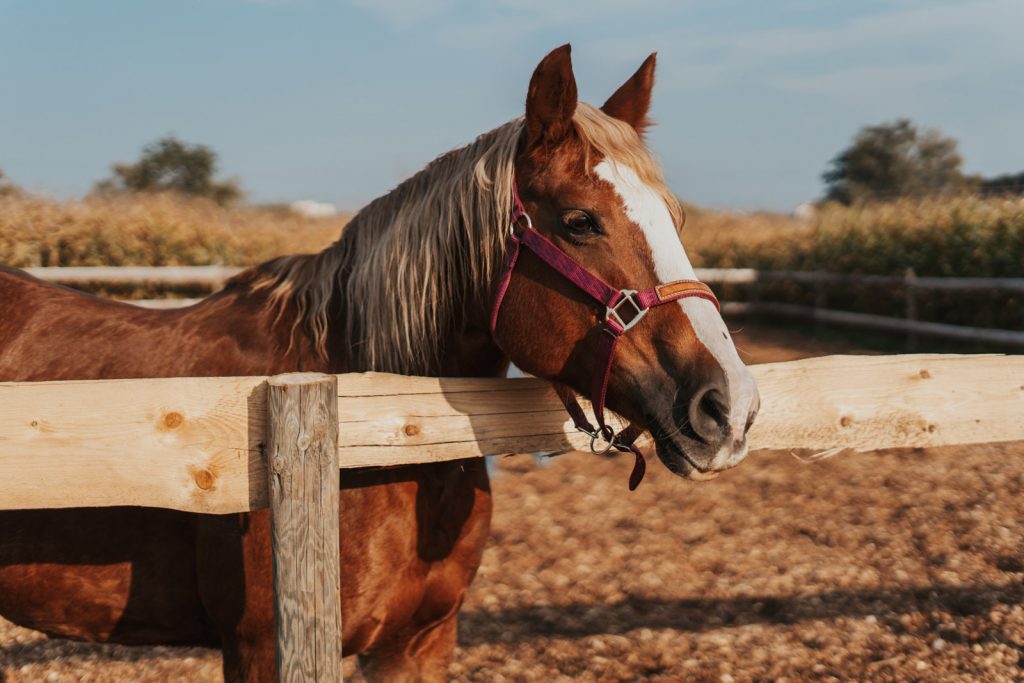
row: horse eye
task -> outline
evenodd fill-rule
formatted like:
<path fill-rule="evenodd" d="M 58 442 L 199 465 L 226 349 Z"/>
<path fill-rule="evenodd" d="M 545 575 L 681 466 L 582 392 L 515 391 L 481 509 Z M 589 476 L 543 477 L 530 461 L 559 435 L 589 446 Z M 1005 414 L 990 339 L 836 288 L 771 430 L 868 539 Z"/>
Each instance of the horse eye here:
<path fill-rule="evenodd" d="M 562 217 L 563 223 L 570 232 L 576 235 L 591 235 L 600 233 L 599 227 L 593 217 L 586 212 L 581 210 L 571 210 L 564 213 Z"/>

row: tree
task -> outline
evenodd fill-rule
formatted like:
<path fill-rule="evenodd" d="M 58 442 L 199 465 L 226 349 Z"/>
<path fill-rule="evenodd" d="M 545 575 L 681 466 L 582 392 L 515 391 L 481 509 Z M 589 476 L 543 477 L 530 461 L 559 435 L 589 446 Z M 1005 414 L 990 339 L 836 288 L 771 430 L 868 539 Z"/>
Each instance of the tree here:
<path fill-rule="evenodd" d="M 964 188 L 964 178 L 961 170 L 962 160 L 957 149 L 957 141 L 933 129 L 918 130 L 908 119 L 901 119 L 894 122 L 865 127 L 858 132 L 850 146 L 831 160 L 831 167 L 822 174 L 826 187 L 826 199 L 846 204 L 911 196 L 921 196 L 954 192 Z"/>
<path fill-rule="evenodd" d="M 981 178 L 978 182 L 978 192 L 984 196 L 1007 196 L 1012 195 L 1019 196 L 1024 195 L 1024 172 L 1014 175 L 1008 174 L 987 179 Z"/>
<path fill-rule="evenodd" d="M 11 181 L 1 169 L 0 171 L 0 197 L 17 195 L 21 195 L 21 190 L 16 184 Z"/>
<path fill-rule="evenodd" d="M 123 192 L 155 192 L 168 191 L 210 198 L 221 204 L 228 203 L 240 197 L 241 192 L 235 181 L 214 181 L 217 159 L 212 149 L 203 145 L 189 145 L 169 135 L 143 148 L 139 161 L 133 164 L 118 163 L 112 166 L 113 176 L 97 184 L 96 189 L 100 193 Z"/>

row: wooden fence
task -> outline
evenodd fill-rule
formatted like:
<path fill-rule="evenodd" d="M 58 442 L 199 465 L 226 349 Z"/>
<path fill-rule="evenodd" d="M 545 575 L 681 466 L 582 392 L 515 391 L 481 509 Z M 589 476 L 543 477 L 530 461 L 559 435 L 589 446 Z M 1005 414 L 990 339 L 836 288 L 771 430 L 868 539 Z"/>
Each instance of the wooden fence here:
<path fill-rule="evenodd" d="M 698 278 L 710 283 L 747 284 L 755 288 L 753 300 L 746 302 L 730 302 L 724 305 L 725 312 L 731 314 L 750 314 L 800 319 L 823 323 L 906 334 L 911 347 L 915 347 L 918 335 L 1024 349 L 1024 331 L 965 326 L 918 320 L 918 291 L 1004 291 L 1024 294 L 1024 278 L 924 277 L 917 277 L 911 269 L 901 276 L 861 275 L 803 271 L 762 271 L 751 269 L 697 269 Z M 826 308 L 826 286 L 896 288 L 904 290 L 904 318 L 830 309 Z M 814 306 L 762 301 L 756 292 L 761 285 L 776 282 L 794 282 L 818 286 Z"/>
<path fill-rule="evenodd" d="M 725 306 L 726 313 L 763 315 L 810 320 L 823 323 L 907 334 L 913 346 L 917 335 L 988 344 L 1011 348 L 1024 348 L 1024 331 L 973 327 L 918 320 L 917 291 L 1004 291 L 1024 294 L 1024 278 L 918 277 L 911 271 L 902 276 L 860 275 L 799 271 L 764 271 L 752 269 L 697 269 L 698 278 L 712 284 L 747 284 L 756 287 L 765 283 L 788 281 L 822 286 L 881 287 L 904 289 L 905 295 L 904 318 L 829 309 L 825 306 L 825 290 L 821 288 L 813 306 L 761 301 L 757 296 L 749 302 L 731 302 Z M 199 285 L 214 290 L 242 268 L 223 266 L 177 266 L 173 267 L 52 267 L 28 268 L 28 272 L 40 278 L 71 285 L 106 283 L 120 284 L 138 282 L 165 285 Z M 196 303 L 198 299 L 161 299 L 130 302 L 152 308 L 171 308 Z"/>
<path fill-rule="evenodd" d="M 473 379 L 407 377 L 372 373 L 338 375 L 294 374 L 275 377 L 183 378 L 0 384 L 0 510 L 135 505 L 208 513 L 231 513 L 271 507 L 279 681 L 339 681 L 341 640 L 338 496 L 339 469 L 416 464 L 493 454 L 573 450 L 587 445 L 566 419 L 562 405 L 546 383 L 535 379 Z M 761 389 L 763 409 L 750 436 L 753 449 L 865 450 L 1024 440 L 1024 356 L 840 356 L 752 367 Z"/>

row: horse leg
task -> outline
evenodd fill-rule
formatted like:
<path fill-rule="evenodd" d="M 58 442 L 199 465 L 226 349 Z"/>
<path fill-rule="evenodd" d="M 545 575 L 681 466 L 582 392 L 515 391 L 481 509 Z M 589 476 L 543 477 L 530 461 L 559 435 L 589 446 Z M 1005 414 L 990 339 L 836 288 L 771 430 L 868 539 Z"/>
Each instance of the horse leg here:
<path fill-rule="evenodd" d="M 270 547 L 269 510 L 237 515 L 197 515 L 197 546 L 200 595 L 206 610 L 220 635 L 225 683 L 273 683 L 276 679 L 276 646 L 273 609 L 272 558 Z"/>
<path fill-rule="evenodd" d="M 411 635 L 407 632 L 398 634 L 393 638 L 376 646 L 373 650 L 359 655 L 359 661 L 362 674 L 369 682 L 424 683 L 442 682 L 447 680 L 447 673 L 454 654 L 457 632 L 457 614 L 453 612 L 450 616 Z"/>
<path fill-rule="evenodd" d="M 273 683 L 276 679 L 276 648 L 274 628 L 262 628 L 256 636 L 238 632 L 242 629 L 235 629 L 223 635 L 222 647 L 223 651 L 223 671 L 225 683 Z"/>

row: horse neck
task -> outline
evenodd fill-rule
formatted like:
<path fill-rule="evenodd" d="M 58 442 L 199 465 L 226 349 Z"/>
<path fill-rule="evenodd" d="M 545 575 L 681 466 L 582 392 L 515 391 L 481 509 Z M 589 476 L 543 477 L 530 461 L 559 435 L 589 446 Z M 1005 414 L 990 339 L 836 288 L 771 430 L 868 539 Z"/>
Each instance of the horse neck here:
<path fill-rule="evenodd" d="M 451 335 L 445 346 L 441 367 L 438 376 L 481 377 L 503 376 L 509 367 L 509 360 L 494 342 L 489 330 L 489 309 L 472 318 L 474 323 Z"/>
<path fill-rule="evenodd" d="M 510 362 L 494 341 L 489 330 L 490 312 L 489 299 L 480 296 L 480 302 L 460 312 L 461 324 L 454 326 L 444 337 L 438 365 L 417 372 L 426 376 L 475 377 L 491 377 L 505 375 Z M 346 301 L 344 281 L 340 281 L 333 290 L 329 306 L 327 371 L 336 373 L 378 371 L 380 368 L 362 367 L 350 352 L 356 342 L 347 335 L 346 306 L 354 304 Z"/>

